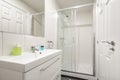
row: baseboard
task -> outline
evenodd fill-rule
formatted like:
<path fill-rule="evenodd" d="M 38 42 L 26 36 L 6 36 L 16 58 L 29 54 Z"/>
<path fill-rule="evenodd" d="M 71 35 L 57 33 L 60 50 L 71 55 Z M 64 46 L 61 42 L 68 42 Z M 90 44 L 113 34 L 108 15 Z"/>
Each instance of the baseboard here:
<path fill-rule="evenodd" d="M 62 75 L 64 75 L 74 77 L 83 79 L 90 80 L 97 80 L 97 77 L 89 75 L 82 74 L 78 74 L 65 71 L 62 71 Z"/>

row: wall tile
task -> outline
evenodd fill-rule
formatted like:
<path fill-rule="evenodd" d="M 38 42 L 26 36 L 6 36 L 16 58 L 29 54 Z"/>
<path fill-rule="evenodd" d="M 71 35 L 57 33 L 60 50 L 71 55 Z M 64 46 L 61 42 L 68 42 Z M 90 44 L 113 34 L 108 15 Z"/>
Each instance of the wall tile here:
<path fill-rule="evenodd" d="M 0 31 L 0 57 L 2 54 L 2 33 Z"/>
<path fill-rule="evenodd" d="M 45 38 L 41 37 L 36 37 L 36 42 L 37 44 L 46 46 L 46 43 L 45 45 L 46 41 Z"/>
<path fill-rule="evenodd" d="M 31 36 L 25 35 L 25 51 L 31 51 L 31 46 L 44 45 L 45 45 L 45 39 L 43 38 Z"/>
<path fill-rule="evenodd" d="M 24 51 L 24 35 L 15 34 L 7 33 L 3 33 L 3 55 L 10 55 L 13 47 L 17 44 L 21 46 L 22 47 L 22 51 Z"/>

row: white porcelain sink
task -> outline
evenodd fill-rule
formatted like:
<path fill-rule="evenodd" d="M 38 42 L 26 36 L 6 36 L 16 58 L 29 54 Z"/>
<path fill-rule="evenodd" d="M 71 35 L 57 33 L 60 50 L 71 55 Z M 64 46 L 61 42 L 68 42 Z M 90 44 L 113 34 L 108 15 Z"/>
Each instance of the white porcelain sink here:
<path fill-rule="evenodd" d="M 5 68 L 14 70 L 22 72 L 25 72 L 35 67 L 40 65 L 46 61 L 60 54 L 62 52 L 59 50 L 47 49 L 43 51 L 42 54 L 37 53 L 33 53 L 27 52 L 24 53 L 20 56 L 4 56 L 0 57 L 0 68 Z"/>

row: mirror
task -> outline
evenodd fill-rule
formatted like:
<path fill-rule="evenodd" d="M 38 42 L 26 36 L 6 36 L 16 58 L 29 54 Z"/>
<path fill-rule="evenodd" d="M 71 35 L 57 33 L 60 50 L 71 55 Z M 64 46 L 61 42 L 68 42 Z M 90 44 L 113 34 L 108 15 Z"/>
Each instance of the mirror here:
<path fill-rule="evenodd" d="M 44 35 L 44 12 L 45 0 L 0 0 L 0 31 L 5 32 L 13 33 L 18 34 L 29 35 L 43 37 Z"/>
<path fill-rule="evenodd" d="M 28 25 L 25 30 L 25 34 L 28 35 L 42 37 L 44 37 L 44 3 L 45 5 L 44 0 L 23 0 L 25 3 L 26 4 L 30 6 L 34 11 L 34 13 L 33 13 L 28 16 L 29 17 L 28 20 Z"/>
<path fill-rule="evenodd" d="M 43 14 L 38 14 L 32 15 L 32 24 L 31 35 L 35 36 L 39 36 L 44 37 L 44 14 L 42 13 Z"/>

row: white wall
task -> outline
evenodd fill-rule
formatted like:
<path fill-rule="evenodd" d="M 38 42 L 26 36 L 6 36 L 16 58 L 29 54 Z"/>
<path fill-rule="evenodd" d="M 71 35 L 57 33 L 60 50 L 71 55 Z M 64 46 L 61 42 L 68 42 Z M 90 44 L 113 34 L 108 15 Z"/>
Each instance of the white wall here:
<path fill-rule="evenodd" d="M 58 7 L 57 2 L 56 0 L 45 0 L 45 11 L 51 11 L 49 12 L 53 11 L 57 11 L 55 10 L 59 9 L 59 5 Z"/>
<path fill-rule="evenodd" d="M 1 14 L 2 14 L 0 11 L 0 32 L 2 29 L 2 25 L 1 22 L 2 24 L 1 19 Z M 1 6 L 1 2 L 0 0 L 0 4 Z M 1 7 L 0 10 L 1 11 Z"/>
<path fill-rule="evenodd" d="M 77 15 L 76 20 L 75 24 L 78 25 L 91 24 L 93 23 L 93 17 L 92 10 L 90 11 L 83 11 L 81 12 L 77 11 L 76 15 L 77 13 L 76 17 Z"/>
<path fill-rule="evenodd" d="M 24 43 L 25 45 L 24 40 L 24 35 L 15 34 L 7 33 L 3 33 L 3 55 L 7 55 L 11 54 L 12 48 L 17 44 L 21 46 L 23 51 L 24 51 Z"/>
<path fill-rule="evenodd" d="M 2 33 L 0 31 L 0 57 L 2 54 Z"/>
<path fill-rule="evenodd" d="M 24 39 L 25 43 L 24 41 L 25 45 L 25 51 L 30 51 L 31 50 L 31 46 L 37 45 L 46 45 L 46 42 L 45 38 L 41 37 L 37 37 L 25 35 L 25 41 Z M 46 47 L 47 46 L 45 46 L 45 47 Z"/>
<path fill-rule="evenodd" d="M 59 7 L 57 5 L 56 0 L 45 0 L 45 13 L 46 11 L 45 16 L 45 36 L 47 41 L 53 41 L 54 43 L 54 48 L 57 48 L 57 17 L 58 15 L 56 11 Z M 50 11 L 55 11 L 53 12 Z"/>
<path fill-rule="evenodd" d="M 2 33 L 0 32 L 0 57 L 2 54 Z M 2 27 L 1 26 L 1 17 L 0 19 L 0 30 L 1 32 Z M 0 18 L 1 16 L 1 11 L 0 13 Z M 1 1 L 0 4 L 1 6 Z"/>

